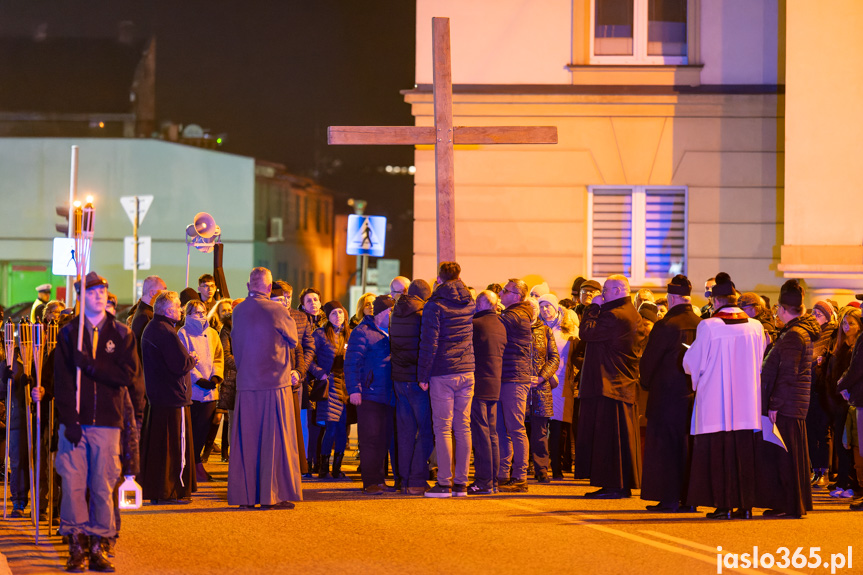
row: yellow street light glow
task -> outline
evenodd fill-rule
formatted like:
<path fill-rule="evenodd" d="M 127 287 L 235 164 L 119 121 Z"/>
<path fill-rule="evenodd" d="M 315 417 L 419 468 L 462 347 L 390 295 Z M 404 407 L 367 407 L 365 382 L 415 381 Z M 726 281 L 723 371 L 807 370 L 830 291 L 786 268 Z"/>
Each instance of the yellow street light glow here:
<path fill-rule="evenodd" d="M 87 197 L 86 195 L 86 201 L 88 204 L 92 204 L 94 199 L 92 195 L 88 195 Z"/>
<path fill-rule="evenodd" d="M 79 208 L 81 206 L 81 202 L 77 200 L 73 202 L 73 206 L 76 208 Z"/>

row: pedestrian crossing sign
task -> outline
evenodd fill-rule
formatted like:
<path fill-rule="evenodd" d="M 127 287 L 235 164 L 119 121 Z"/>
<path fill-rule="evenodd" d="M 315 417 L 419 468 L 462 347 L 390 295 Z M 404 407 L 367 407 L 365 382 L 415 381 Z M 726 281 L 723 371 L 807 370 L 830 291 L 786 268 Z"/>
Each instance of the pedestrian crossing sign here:
<path fill-rule="evenodd" d="M 348 215 L 347 246 L 346 254 L 351 255 L 366 255 L 374 257 L 383 257 L 386 231 L 386 217 L 380 216 Z"/>

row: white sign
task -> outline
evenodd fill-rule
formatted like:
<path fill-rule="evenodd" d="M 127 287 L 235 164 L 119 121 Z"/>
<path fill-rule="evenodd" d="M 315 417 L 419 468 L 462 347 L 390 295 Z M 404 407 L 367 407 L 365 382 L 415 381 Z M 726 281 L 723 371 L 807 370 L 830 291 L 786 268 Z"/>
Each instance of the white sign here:
<path fill-rule="evenodd" d="M 135 225 L 136 197 L 138 202 L 138 226 L 142 223 L 147 212 L 153 201 L 154 196 L 150 195 L 143 195 L 139 196 L 124 196 L 119 199 L 132 224 Z"/>
<path fill-rule="evenodd" d="M 138 241 L 138 270 L 148 270 L 151 266 L 151 237 L 147 236 L 139 236 Z M 134 236 L 126 236 L 124 239 L 124 270 L 132 270 L 134 267 Z"/>
<path fill-rule="evenodd" d="M 77 271 L 74 257 L 75 247 L 75 242 L 74 238 L 66 238 L 58 237 L 53 239 L 52 274 L 60 276 L 77 276 Z"/>

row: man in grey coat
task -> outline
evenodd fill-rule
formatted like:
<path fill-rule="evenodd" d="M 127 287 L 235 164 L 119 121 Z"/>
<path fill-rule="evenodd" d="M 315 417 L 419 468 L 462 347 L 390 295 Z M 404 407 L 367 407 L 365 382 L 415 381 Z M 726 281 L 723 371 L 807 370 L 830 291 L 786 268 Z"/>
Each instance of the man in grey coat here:
<path fill-rule="evenodd" d="M 228 504 L 252 509 L 258 504 L 266 508 L 294 508 L 292 501 L 302 501 L 301 475 L 292 392 L 290 349 L 296 346 L 298 338 L 296 325 L 286 307 L 270 299 L 272 276 L 268 269 L 259 267 L 252 270 L 248 285 L 249 297 L 235 308 L 233 314 L 232 342 L 237 371 L 237 383 L 234 419 L 231 428 L 231 452 L 228 477 Z"/>

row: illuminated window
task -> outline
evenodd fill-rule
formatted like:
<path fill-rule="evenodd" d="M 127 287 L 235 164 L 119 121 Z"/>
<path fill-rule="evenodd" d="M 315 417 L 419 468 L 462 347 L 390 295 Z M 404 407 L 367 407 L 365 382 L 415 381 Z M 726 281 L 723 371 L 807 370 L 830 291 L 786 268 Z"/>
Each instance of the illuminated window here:
<path fill-rule="evenodd" d="M 593 0 L 591 4 L 591 64 L 655 64 L 682 65 L 688 63 L 688 2 L 693 0 Z"/>
<path fill-rule="evenodd" d="M 625 187 L 593 186 L 588 189 L 588 236 L 587 251 L 588 273 L 593 277 L 602 278 L 612 274 L 626 275 L 635 286 L 650 283 L 660 285 L 678 273 L 686 274 L 687 189 L 679 187 L 649 187 L 645 186 Z"/>

